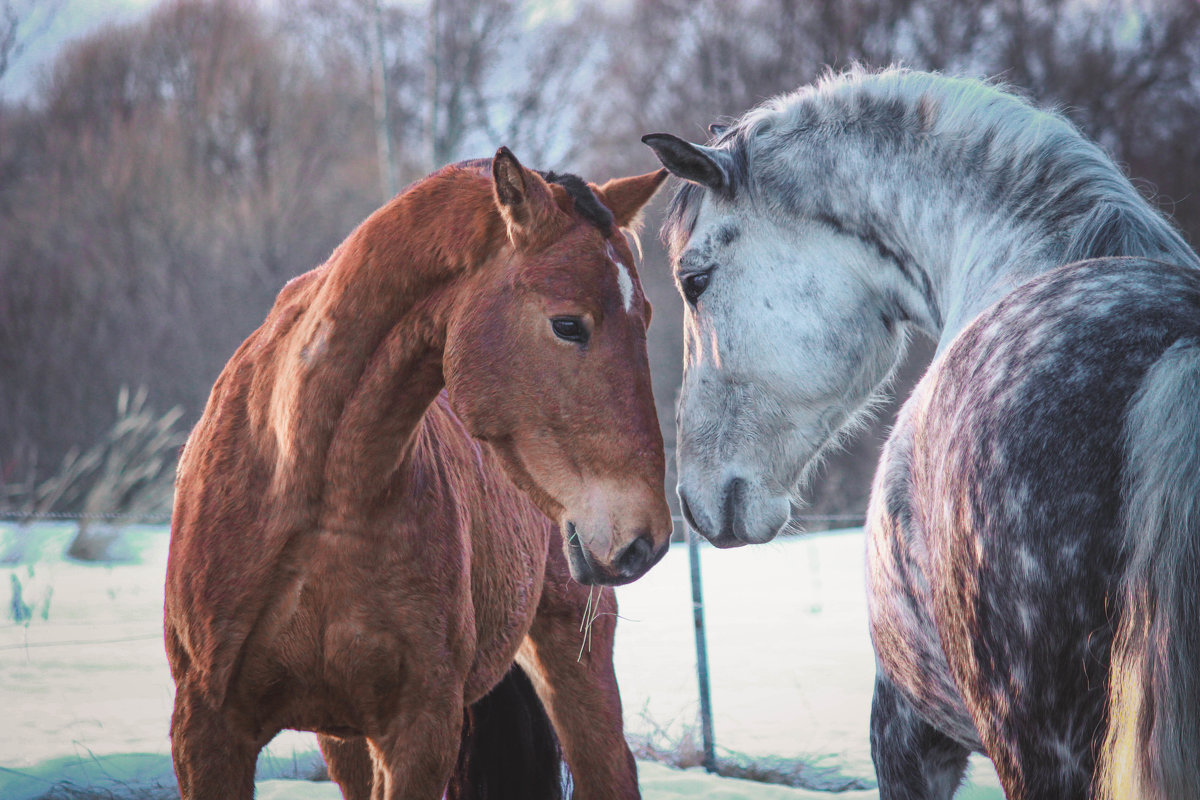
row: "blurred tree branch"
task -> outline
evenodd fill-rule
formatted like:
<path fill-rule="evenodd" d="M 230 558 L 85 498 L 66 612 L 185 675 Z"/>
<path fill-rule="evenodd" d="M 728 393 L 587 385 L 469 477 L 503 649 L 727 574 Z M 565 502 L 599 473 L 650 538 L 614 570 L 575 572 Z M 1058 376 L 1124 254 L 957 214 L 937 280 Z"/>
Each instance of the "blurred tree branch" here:
<path fill-rule="evenodd" d="M 22 56 L 30 44 L 47 31 L 62 5 L 62 0 L 0 0 L 0 82 L 3 80 L 12 63 Z"/>

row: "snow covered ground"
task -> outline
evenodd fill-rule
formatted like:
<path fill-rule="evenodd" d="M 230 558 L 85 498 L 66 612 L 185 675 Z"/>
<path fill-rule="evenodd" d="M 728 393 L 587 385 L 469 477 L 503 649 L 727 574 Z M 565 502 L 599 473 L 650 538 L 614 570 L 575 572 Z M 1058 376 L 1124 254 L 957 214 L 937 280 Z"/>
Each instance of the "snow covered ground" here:
<path fill-rule="evenodd" d="M 127 537 L 129 562 L 109 565 L 84 565 L 61 558 L 72 526 L 38 526 L 26 542 L 19 541 L 13 526 L 0 527 L 0 643 L 0 799 L 32 799 L 62 783 L 116 790 L 172 784 L 167 734 L 172 694 L 161 638 L 162 580 L 168 539 L 163 528 L 133 528 Z M 807 759 L 847 776 L 872 780 L 867 730 L 874 665 L 866 628 L 861 532 L 851 530 L 732 551 L 701 550 L 717 751 Z M 687 549 L 678 545 L 647 577 L 618 591 L 621 612 L 616 657 L 629 733 L 677 738 L 697 729 L 697 697 Z M 830 798 L 834 795 L 732 780 L 640 762 L 643 795 L 649 800 L 681 797 L 760 800 Z M 258 798 L 332 800 L 341 797 L 332 784 L 293 780 L 311 773 L 319 762 L 311 734 L 287 733 L 275 739 L 260 762 Z M 987 760 L 976 758 L 960 798 L 1002 798 L 994 772 Z M 847 800 L 877 798 L 876 790 L 837 794 Z"/>

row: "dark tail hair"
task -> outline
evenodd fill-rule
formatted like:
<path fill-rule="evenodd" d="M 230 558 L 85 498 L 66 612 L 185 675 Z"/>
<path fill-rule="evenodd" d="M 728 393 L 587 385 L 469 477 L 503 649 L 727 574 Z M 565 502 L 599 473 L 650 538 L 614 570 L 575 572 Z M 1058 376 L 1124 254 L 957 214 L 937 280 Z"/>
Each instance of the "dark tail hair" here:
<path fill-rule="evenodd" d="M 514 664 L 507 675 L 490 693 L 470 707 L 465 714 L 458 766 L 447 790 L 448 800 L 562 800 L 569 781 L 556 735 L 530 680 L 521 668 Z"/>
<path fill-rule="evenodd" d="M 1121 618 L 1112 649 L 1109 683 L 1109 718 L 1097 796 L 1109 800 L 1197 800 L 1200 796 L 1200 771 L 1196 768 L 1200 747 L 1200 341 L 1179 340 L 1148 371 L 1131 404 L 1125 424 L 1125 550 L 1129 560 L 1123 577 Z"/>

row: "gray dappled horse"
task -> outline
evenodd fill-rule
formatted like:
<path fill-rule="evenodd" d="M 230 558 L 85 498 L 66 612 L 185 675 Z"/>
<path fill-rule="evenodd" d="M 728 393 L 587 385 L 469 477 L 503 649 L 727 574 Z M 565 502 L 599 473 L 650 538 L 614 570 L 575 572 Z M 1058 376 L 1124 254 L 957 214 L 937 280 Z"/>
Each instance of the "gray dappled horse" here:
<path fill-rule="evenodd" d="M 811 465 L 867 413 L 886 386 L 914 328 L 938 340 L 937 357 L 904 406 L 883 452 L 868 513 L 870 623 L 878 664 L 870 740 L 882 798 L 947 798 L 959 785 L 970 750 L 989 755 L 1010 798 L 1198 798 L 1200 787 L 1200 261 L 1102 152 L 1063 120 L 984 83 L 893 69 L 833 76 L 751 111 L 702 147 L 663 133 L 644 137 L 671 172 L 685 179 L 664 229 L 686 306 L 684 380 L 678 409 L 679 495 L 690 523 L 719 547 L 769 541 L 789 523 Z"/>

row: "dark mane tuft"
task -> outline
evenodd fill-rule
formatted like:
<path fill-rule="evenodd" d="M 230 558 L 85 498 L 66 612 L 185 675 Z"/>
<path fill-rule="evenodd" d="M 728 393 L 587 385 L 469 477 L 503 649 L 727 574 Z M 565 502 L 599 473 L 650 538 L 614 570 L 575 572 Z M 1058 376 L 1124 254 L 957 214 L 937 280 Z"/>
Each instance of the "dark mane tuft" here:
<path fill-rule="evenodd" d="M 548 182 L 557 184 L 563 187 L 574 202 L 577 212 L 589 222 L 607 235 L 611 234 L 614 224 L 614 218 L 610 210 L 601 203 L 585 181 L 573 174 L 561 174 L 552 172 L 538 172 Z"/>
<path fill-rule="evenodd" d="M 584 180 L 573 174 L 549 171 L 533 170 L 548 182 L 562 186 L 571 198 L 578 213 L 588 222 L 603 232 L 606 236 L 611 235 L 614 227 L 614 218 L 610 210 L 602 204 Z M 474 169 L 484 173 L 489 172 L 492 163 L 491 159 L 480 158 L 461 161 L 443 168 Z"/>

